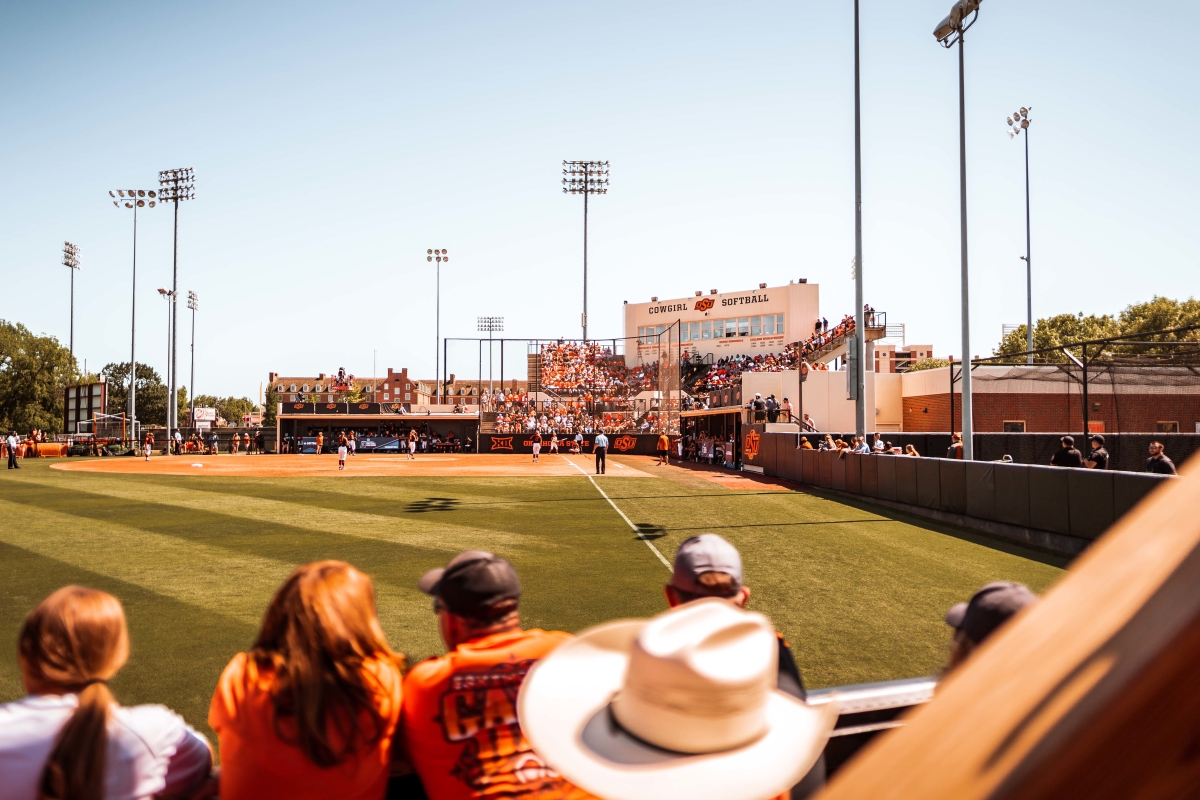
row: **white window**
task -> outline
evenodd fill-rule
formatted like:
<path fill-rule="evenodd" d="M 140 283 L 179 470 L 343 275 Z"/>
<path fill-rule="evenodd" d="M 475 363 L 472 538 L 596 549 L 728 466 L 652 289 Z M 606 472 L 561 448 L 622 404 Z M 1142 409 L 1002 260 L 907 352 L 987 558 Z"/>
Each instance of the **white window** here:
<path fill-rule="evenodd" d="M 725 320 L 716 320 L 712 322 L 713 328 L 713 339 L 719 339 L 724 338 L 725 334 Z"/>
<path fill-rule="evenodd" d="M 406 393 L 405 396 L 405 400 L 411 400 L 411 395 L 410 393 Z"/>
<path fill-rule="evenodd" d="M 309 385 L 305 384 L 304 384 L 301 391 L 307 393 L 309 390 Z"/>
<path fill-rule="evenodd" d="M 785 332 L 784 327 L 784 316 L 782 313 L 775 315 L 776 319 L 776 334 L 782 334 Z"/>
<path fill-rule="evenodd" d="M 388 384 L 386 381 L 383 385 L 383 389 L 386 390 L 390 389 L 389 388 Z"/>
<path fill-rule="evenodd" d="M 762 335 L 762 317 L 758 316 L 750 317 L 750 336 L 758 336 Z"/>
<path fill-rule="evenodd" d="M 763 318 L 763 335 L 771 335 L 775 333 L 775 323 L 774 325 L 775 315 L 765 315 Z"/>
<path fill-rule="evenodd" d="M 702 339 L 707 340 L 712 338 L 712 321 L 704 321 L 702 324 Z"/>
<path fill-rule="evenodd" d="M 655 331 L 656 335 L 660 335 L 665 332 L 667 326 L 663 325 L 657 325 Z"/>
<path fill-rule="evenodd" d="M 698 341 L 701 337 L 701 322 L 692 322 L 690 325 L 690 339 L 693 341 Z"/>
<path fill-rule="evenodd" d="M 387 400 L 389 400 L 389 395 L 386 391 L 383 395 L 383 399 L 386 401 Z"/>
<path fill-rule="evenodd" d="M 749 335 L 749 317 L 744 317 L 742 318 L 738 318 L 737 323 L 737 327 L 738 333 L 741 337 L 745 337 Z"/>
<path fill-rule="evenodd" d="M 297 391 L 297 389 L 296 385 L 290 385 L 288 389 L 289 392 L 293 392 L 293 393 Z"/>
<path fill-rule="evenodd" d="M 410 384 L 408 383 L 405 384 L 405 389 L 408 390 L 412 388 Z"/>

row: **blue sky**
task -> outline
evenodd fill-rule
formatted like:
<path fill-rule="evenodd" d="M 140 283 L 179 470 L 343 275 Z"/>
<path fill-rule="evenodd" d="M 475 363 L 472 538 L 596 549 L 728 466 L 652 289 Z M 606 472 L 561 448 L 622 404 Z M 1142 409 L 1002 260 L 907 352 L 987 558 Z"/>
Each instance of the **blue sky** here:
<path fill-rule="evenodd" d="M 511 337 L 577 336 L 581 289 L 581 200 L 560 194 L 561 159 L 609 159 L 612 191 L 591 203 L 590 334 L 621 335 L 622 302 L 807 279 L 821 284 L 823 313 L 832 318 L 852 310 L 853 203 L 852 4 L 840 3 L 231 3 L 11 4 L 0 25 L 1 317 L 67 340 L 68 271 L 58 263 L 64 238 L 83 247 L 76 287 L 76 354 L 92 368 L 129 357 L 131 219 L 107 201 L 109 188 L 154 188 L 159 168 L 193 166 L 198 197 L 180 209 L 180 287 L 199 292 L 197 387 L 200 392 L 255 396 L 267 373 L 370 372 L 374 349 L 380 365 L 432 373 L 434 351 L 434 277 L 424 250 L 444 246 L 452 258 L 442 276 L 442 336 L 473 336 L 477 315 L 503 314 Z M 1023 0 L 987 0 L 967 42 L 967 110 L 973 351 L 988 355 L 1004 323 L 1024 320 L 1024 179 L 1021 143 L 1006 136 L 1005 117 L 1020 105 L 1033 106 L 1032 173 L 1034 313 L 1112 313 L 1155 294 L 1183 298 L 1196 293 L 1198 155 L 1197 6 L 1180 3 L 1158 6 L 1152 31 L 1137 4 L 1092 3 L 1067 26 L 1063 9 Z M 947 0 L 864 1 L 862 7 L 864 271 L 868 301 L 908 327 L 908 339 L 960 356 L 956 54 L 938 48 L 930 32 L 949 8 Z M 165 304 L 154 290 L 170 282 L 171 211 L 162 207 L 139 213 L 138 359 L 165 366 Z M 453 353 L 455 372 L 467 373 L 476 354 Z M 189 367 L 182 335 L 181 379 Z"/>

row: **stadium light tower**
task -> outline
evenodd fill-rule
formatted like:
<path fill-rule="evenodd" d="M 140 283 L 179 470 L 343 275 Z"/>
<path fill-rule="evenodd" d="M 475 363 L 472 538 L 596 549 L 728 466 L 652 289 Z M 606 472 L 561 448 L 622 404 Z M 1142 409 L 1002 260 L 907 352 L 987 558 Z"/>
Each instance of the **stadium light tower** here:
<path fill-rule="evenodd" d="M 855 158 L 855 264 L 854 270 L 855 284 L 855 328 L 854 347 L 855 415 L 856 435 L 866 442 L 866 420 L 865 373 L 868 366 L 865 344 L 865 315 L 863 285 L 862 222 L 861 146 L 859 23 L 859 1 L 855 0 L 854 5 L 854 102 L 855 124 L 854 132 Z"/>
<path fill-rule="evenodd" d="M 137 209 L 145 207 L 153 208 L 156 204 L 156 192 L 152 190 L 110 190 L 109 193 L 115 207 L 124 207 L 133 210 L 133 244 L 131 322 L 131 362 L 130 381 L 127 404 L 129 432 L 133 435 L 133 425 L 136 419 L 136 275 Z"/>
<path fill-rule="evenodd" d="M 564 160 L 562 172 L 563 192 L 567 194 L 582 194 L 584 199 L 583 256 L 583 309 L 581 320 L 583 340 L 587 341 L 587 230 L 588 196 L 594 194 L 607 194 L 609 182 L 609 161 L 568 161 Z"/>
<path fill-rule="evenodd" d="M 64 241 L 62 264 L 71 269 L 70 310 L 70 352 L 73 359 L 73 311 L 74 289 L 74 279 L 75 271 L 80 269 L 79 256 L 80 248 L 69 241 Z"/>
<path fill-rule="evenodd" d="M 477 318 L 477 331 L 489 333 L 489 402 L 492 395 L 492 334 L 495 332 L 502 332 L 504 329 L 504 317 L 500 316 L 482 316 Z"/>
<path fill-rule="evenodd" d="M 1022 258 L 1026 263 L 1027 275 L 1027 351 L 1034 350 L 1033 340 L 1033 328 L 1031 274 L 1030 195 L 1029 186 L 1029 150 L 1028 145 L 1030 120 L 1028 119 L 1031 108 L 1023 107 L 1007 119 L 1010 139 L 1017 136 L 1024 130 L 1025 160 L 1027 252 Z M 1030 351 L 1027 355 L 1027 364 L 1033 364 L 1033 355 Z"/>
<path fill-rule="evenodd" d="M 195 428 L 194 408 L 195 404 L 194 363 L 195 345 L 195 313 L 198 308 L 198 295 L 193 291 L 188 291 L 188 307 L 192 312 L 191 362 L 191 372 L 189 392 L 189 422 L 191 427 Z"/>
<path fill-rule="evenodd" d="M 443 388 L 441 382 L 439 368 L 440 351 L 441 347 L 440 342 L 440 266 L 442 262 L 448 262 L 447 249 L 427 249 L 427 262 L 437 261 L 436 316 L 435 335 L 435 403 L 439 402 L 439 397 Z"/>
<path fill-rule="evenodd" d="M 948 49 L 958 43 L 959 67 L 960 144 L 960 230 L 961 252 L 961 315 L 963 362 L 962 376 L 961 429 L 963 441 L 962 458 L 966 460 L 973 460 L 973 428 L 971 366 L 971 353 L 969 339 L 968 241 L 967 234 L 967 193 L 966 170 L 964 44 L 965 31 L 977 21 L 981 0 L 960 0 L 953 5 L 949 14 L 935 29 L 934 35 L 939 44 Z"/>
<path fill-rule="evenodd" d="M 178 224 L 179 202 L 195 198 L 194 169 L 189 167 L 159 171 L 160 191 L 160 202 L 173 202 L 174 208 L 173 278 L 171 289 L 171 307 L 178 295 Z M 175 345 L 177 337 L 177 324 L 173 322 L 170 339 L 171 352 L 169 362 L 168 394 L 171 399 L 168 404 L 167 421 L 167 432 L 168 442 L 172 441 L 173 429 L 177 427 L 177 393 L 178 389 L 176 368 L 177 356 Z"/>

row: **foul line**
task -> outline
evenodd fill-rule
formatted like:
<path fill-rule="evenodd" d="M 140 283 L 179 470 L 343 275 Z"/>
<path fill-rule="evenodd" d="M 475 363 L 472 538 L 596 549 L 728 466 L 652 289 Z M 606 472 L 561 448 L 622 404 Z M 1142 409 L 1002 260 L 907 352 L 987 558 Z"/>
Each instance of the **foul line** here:
<path fill-rule="evenodd" d="M 560 456 L 566 461 L 580 471 L 592 484 L 637 535 L 667 568 L 673 570 L 673 566 L 653 544 L 625 514 L 599 486 L 588 472 L 564 456 Z"/>

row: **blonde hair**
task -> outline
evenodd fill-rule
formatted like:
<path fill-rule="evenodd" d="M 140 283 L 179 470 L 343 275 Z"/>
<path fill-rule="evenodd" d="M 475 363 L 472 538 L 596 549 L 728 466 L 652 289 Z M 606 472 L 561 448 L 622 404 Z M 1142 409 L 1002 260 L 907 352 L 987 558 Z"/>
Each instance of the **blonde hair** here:
<path fill-rule="evenodd" d="M 78 706 L 59 733 L 42 773 L 38 787 L 38 800 L 103 800 L 108 739 L 107 726 L 110 707 L 115 701 L 106 683 L 124 664 L 129 654 L 129 640 L 122 606 L 116 598 L 102 591 L 79 586 L 66 586 L 49 595 L 26 617 L 19 636 L 18 653 L 23 672 L 36 679 L 78 694 Z"/>
<path fill-rule="evenodd" d="M 365 660 L 380 657 L 392 660 L 402 670 L 406 664 L 405 657 L 390 650 L 376 613 L 374 588 L 371 579 L 345 562 L 328 560 L 299 567 L 285 582 L 270 603 L 250 654 L 260 666 L 273 670 L 277 679 L 272 693 L 275 731 L 280 740 L 297 746 L 313 764 L 325 768 L 341 764 L 363 746 L 374 747 L 386 732 L 386 721 L 373 700 L 384 689 L 364 667 Z M 295 722 L 295 738 L 285 736 L 279 724 L 284 716 Z M 370 725 L 361 726 L 360 715 L 367 714 Z"/>

